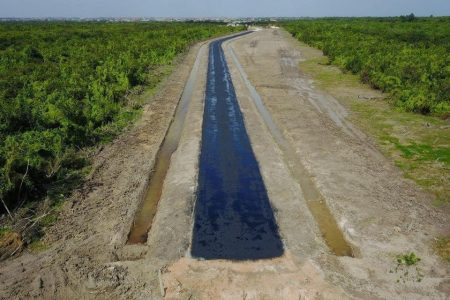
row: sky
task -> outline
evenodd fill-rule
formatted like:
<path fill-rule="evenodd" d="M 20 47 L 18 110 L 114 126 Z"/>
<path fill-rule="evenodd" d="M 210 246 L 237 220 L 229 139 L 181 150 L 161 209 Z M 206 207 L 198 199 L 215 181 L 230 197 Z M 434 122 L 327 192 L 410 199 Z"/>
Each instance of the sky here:
<path fill-rule="evenodd" d="M 20 18 L 71 17 L 91 18 L 100 17 L 228 17 L 265 17 L 269 16 L 278 17 L 297 17 L 346 16 L 395 16 L 413 13 L 419 16 L 428 16 L 432 14 L 436 16 L 450 16 L 450 0 L 226 0 L 94 0 L 0 0 L 0 17 L 7 18 L 16 17 Z"/>

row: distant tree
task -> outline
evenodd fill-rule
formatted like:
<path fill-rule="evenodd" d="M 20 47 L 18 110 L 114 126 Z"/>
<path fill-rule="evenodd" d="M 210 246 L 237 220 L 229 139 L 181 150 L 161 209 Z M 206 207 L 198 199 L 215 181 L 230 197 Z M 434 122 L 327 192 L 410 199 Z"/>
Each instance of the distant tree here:
<path fill-rule="evenodd" d="M 400 16 L 400 19 L 405 22 L 412 22 L 416 20 L 416 15 L 415 17 L 414 13 L 412 13 L 408 15 L 404 15 Z"/>

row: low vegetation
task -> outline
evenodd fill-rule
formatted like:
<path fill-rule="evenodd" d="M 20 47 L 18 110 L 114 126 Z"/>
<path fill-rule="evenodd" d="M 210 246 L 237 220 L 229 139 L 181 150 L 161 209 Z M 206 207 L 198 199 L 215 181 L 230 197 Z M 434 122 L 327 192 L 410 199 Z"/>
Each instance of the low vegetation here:
<path fill-rule="evenodd" d="M 449 265 L 450 267 L 450 237 L 442 237 L 435 240 L 435 248 L 437 252 L 440 256 L 444 258 Z"/>
<path fill-rule="evenodd" d="M 397 18 L 372 18 L 368 19 L 358 18 L 350 19 L 346 18 L 309 20 L 302 20 L 285 23 L 284 27 L 294 36 L 307 44 L 320 49 L 328 56 L 329 62 L 355 74 L 359 75 L 361 81 L 392 95 L 396 105 L 407 111 L 438 115 L 446 117 L 450 114 L 450 17 L 428 18 L 417 18 L 412 15 Z"/>
<path fill-rule="evenodd" d="M 421 258 L 419 258 L 414 252 L 410 252 L 412 253 L 402 254 L 397 256 L 397 261 L 398 265 L 402 265 L 409 266 L 416 265 L 419 261 L 420 263 Z"/>
<path fill-rule="evenodd" d="M 162 67 L 170 65 L 175 57 L 196 41 L 242 29 L 211 23 L 156 23 L 56 22 L 0 22 L 0 200 L 0 213 L 5 213 L 7 207 L 13 209 L 35 200 L 49 197 L 59 201 L 66 196 L 68 191 L 79 183 L 86 171 L 87 162 L 83 150 L 109 140 L 134 119 L 139 113 L 142 103 L 134 99 L 132 95 L 142 92 L 144 87 L 154 87 L 164 75 L 160 71 Z M 54 221 L 54 215 L 41 220 L 46 224 Z"/>
<path fill-rule="evenodd" d="M 390 270 L 390 273 L 395 273 L 399 276 L 396 280 L 397 283 L 405 283 L 411 281 L 421 282 L 423 280 L 424 276 L 420 268 L 417 266 L 421 260 L 421 258 L 417 256 L 414 252 L 409 252 L 411 253 L 401 254 L 397 255 L 396 260 L 397 265 L 395 270 Z"/>
<path fill-rule="evenodd" d="M 425 114 L 419 114 L 407 111 L 400 101 L 397 95 L 393 93 L 381 93 L 368 88 L 361 80 L 361 73 L 348 72 L 339 65 L 330 64 L 333 60 L 302 42 L 301 48 L 303 59 L 300 63 L 301 70 L 314 78 L 314 84 L 336 98 L 351 112 L 349 119 L 361 128 L 376 141 L 380 150 L 388 157 L 392 159 L 401 170 L 406 178 L 414 180 L 417 184 L 435 195 L 434 204 L 445 211 L 449 208 L 450 200 L 450 123 L 439 115 Z M 291 29 L 298 25 L 304 26 L 310 22 L 315 26 L 320 26 L 324 23 L 335 24 L 339 29 L 347 20 L 293 21 L 286 26 Z M 445 260 L 449 261 L 449 237 L 440 237 L 435 244 L 435 249 Z M 368 28 L 371 23 L 385 23 L 406 28 L 413 24 L 405 24 L 399 19 L 386 19 L 380 20 L 368 19 Z M 443 22 L 448 19 L 425 19 L 418 22 L 417 26 L 422 26 L 420 22 Z M 362 25 L 364 20 L 348 20 L 349 26 L 353 23 Z M 344 39 L 338 43 L 351 43 L 351 39 Z M 387 32 L 394 30 L 390 28 Z"/>
<path fill-rule="evenodd" d="M 407 112 L 390 104 L 394 101 L 389 99 L 389 95 L 370 90 L 359 81 L 359 76 L 349 72 L 344 73 L 334 66 L 327 64 L 328 58 L 321 55 L 311 48 L 304 45 L 301 50 L 305 60 L 300 63 L 300 68 L 315 79 L 315 85 L 337 98 L 353 113 L 349 116 L 351 120 L 377 141 L 380 150 L 388 157 L 392 158 L 397 166 L 403 171 L 405 177 L 413 180 L 420 186 L 436 195 L 434 204 L 438 206 L 447 206 L 450 202 L 450 178 L 449 174 L 450 164 L 450 123 L 437 117 Z M 360 97 L 368 93 L 373 94 L 366 99 Z"/>

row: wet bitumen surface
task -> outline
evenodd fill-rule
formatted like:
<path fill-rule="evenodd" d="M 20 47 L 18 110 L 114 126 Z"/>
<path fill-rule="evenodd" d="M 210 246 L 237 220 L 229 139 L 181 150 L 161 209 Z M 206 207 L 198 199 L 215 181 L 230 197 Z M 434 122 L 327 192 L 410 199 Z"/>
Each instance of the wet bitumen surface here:
<path fill-rule="evenodd" d="M 202 142 L 200 158 L 197 196 L 191 253 L 193 257 L 208 259 L 252 260 L 278 257 L 283 254 L 283 245 L 278 232 L 278 228 L 257 161 L 253 152 L 245 126 L 242 114 L 237 101 L 233 84 L 221 45 L 228 37 L 214 42 L 210 44 L 202 137 Z"/>

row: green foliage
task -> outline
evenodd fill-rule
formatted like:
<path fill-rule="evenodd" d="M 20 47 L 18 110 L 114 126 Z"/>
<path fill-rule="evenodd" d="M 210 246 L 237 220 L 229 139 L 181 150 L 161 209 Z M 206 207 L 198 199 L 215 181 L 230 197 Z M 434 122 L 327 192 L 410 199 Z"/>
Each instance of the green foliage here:
<path fill-rule="evenodd" d="M 397 256 L 397 261 L 398 265 L 399 265 L 411 266 L 416 264 L 422 259 L 418 257 L 417 257 L 415 253 L 413 252 L 412 252 L 408 254 L 402 254 Z"/>
<path fill-rule="evenodd" d="M 190 23 L 156 23 L 50 22 L 0 22 L 0 196 L 9 206 L 13 207 L 25 201 L 40 199 L 49 195 L 63 195 L 68 186 L 72 186 L 79 182 L 87 163 L 80 154 L 80 149 L 108 141 L 132 121 L 139 113 L 139 105 L 129 105 L 126 96 L 131 89 L 138 86 L 155 87 L 161 79 L 157 69 L 171 64 L 174 58 L 194 42 L 241 29 L 228 27 L 218 24 Z"/>
<path fill-rule="evenodd" d="M 414 14 L 412 12 L 411 14 L 403 16 L 404 15 L 400 16 L 400 20 L 406 22 L 412 22 L 416 20 L 416 18 Z"/>
<path fill-rule="evenodd" d="M 40 220 L 42 226 L 47 227 L 51 226 L 52 225 L 56 222 L 58 218 L 56 214 L 50 214 L 44 217 Z"/>
<path fill-rule="evenodd" d="M 406 158 L 414 158 L 422 160 L 433 161 L 439 161 L 444 163 L 450 166 L 450 149 L 446 148 L 434 148 L 429 145 L 425 144 L 418 144 L 414 143 L 409 145 L 404 145 L 398 144 L 396 145 Z"/>
<path fill-rule="evenodd" d="M 447 147 L 433 147 L 428 144 L 421 144 L 413 142 L 409 144 L 404 144 L 400 143 L 399 139 L 391 136 L 386 135 L 386 136 L 381 137 L 381 140 L 386 141 L 393 144 L 400 151 L 402 156 L 409 159 L 419 161 L 429 161 L 440 162 L 446 165 L 450 165 L 450 149 Z"/>
<path fill-rule="evenodd" d="M 434 18 L 417 18 L 413 14 L 399 18 L 332 19 L 304 20 L 284 23 L 285 28 L 294 36 L 300 40 L 323 51 L 329 58 L 330 62 L 355 74 L 359 74 L 362 81 L 385 92 L 391 93 L 397 105 L 405 110 L 426 114 L 430 113 L 442 115 L 450 113 L 450 18 L 446 17 Z"/>
<path fill-rule="evenodd" d="M 398 283 L 402 282 L 405 283 L 412 280 L 417 282 L 421 282 L 423 280 L 424 276 L 422 272 L 418 266 L 416 266 L 421 260 L 421 258 L 417 257 L 415 253 L 413 252 L 407 254 L 402 254 L 398 255 L 396 260 L 397 264 L 395 269 L 395 273 L 399 273 L 401 274 L 396 281 Z M 394 270 L 390 270 L 390 273 L 394 273 Z M 411 266 L 415 266 L 414 268 Z"/>
<path fill-rule="evenodd" d="M 1 227 L 0 228 L 0 238 L 1 238 L 6 234 L 10 232 L 11 232 L 11 228 L 9 227 L 3 226 Z"/>

